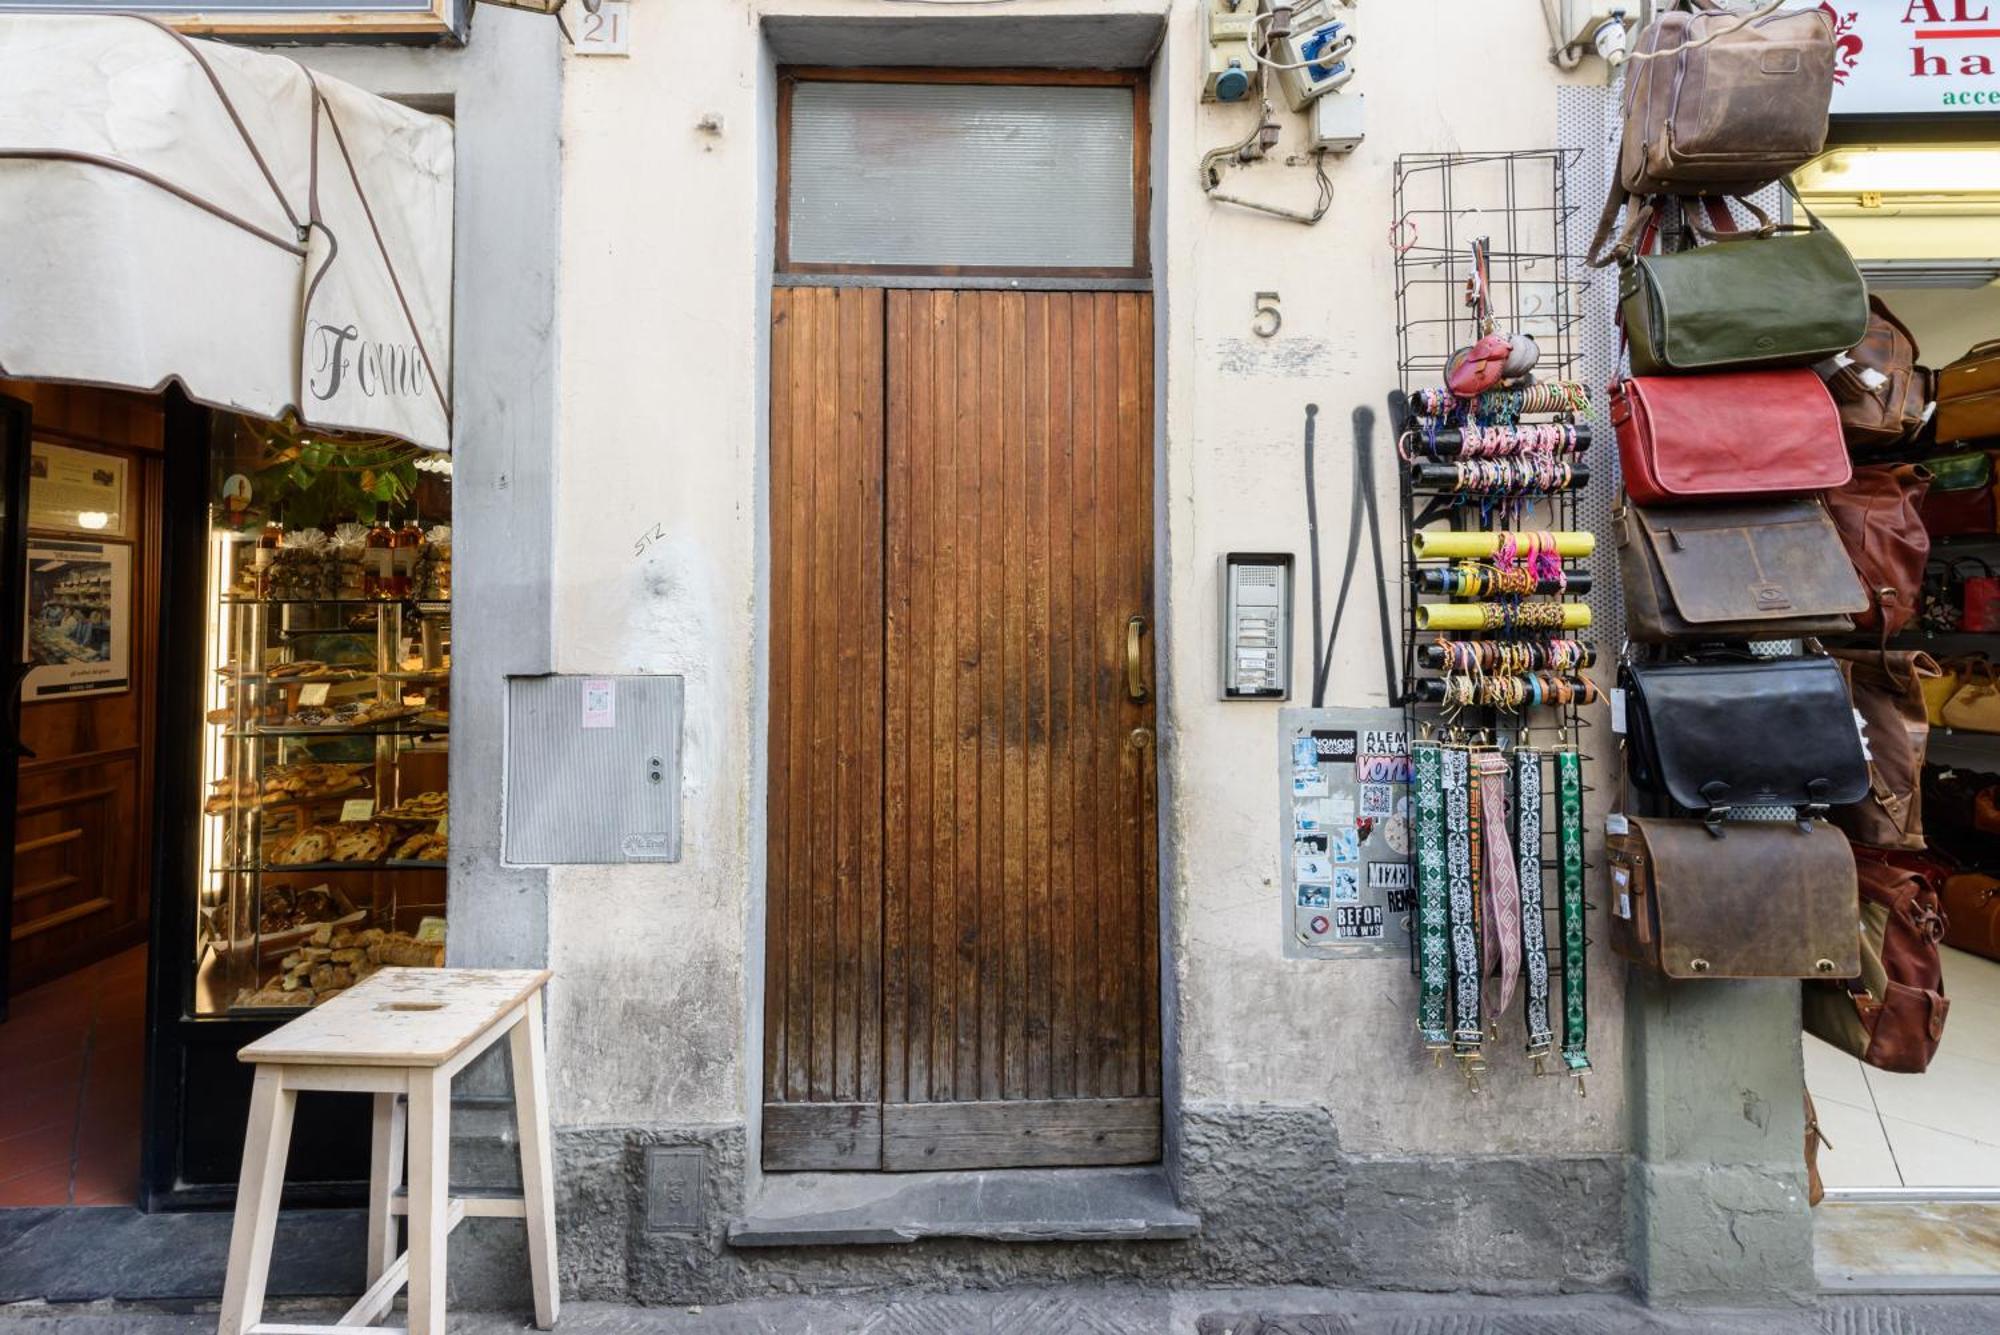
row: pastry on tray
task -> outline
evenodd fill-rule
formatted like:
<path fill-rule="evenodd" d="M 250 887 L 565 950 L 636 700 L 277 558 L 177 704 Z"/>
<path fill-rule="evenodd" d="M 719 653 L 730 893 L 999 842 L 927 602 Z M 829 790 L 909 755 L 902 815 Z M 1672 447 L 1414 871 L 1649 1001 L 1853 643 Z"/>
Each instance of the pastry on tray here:
<path fill-rule="evenodd" d="M 309 942 L 283 956 L 277 974 L 257 988 L 242 988 L 232 1003 L 239 1007 L 305 1007 L 327 1000 L 385 967 L 439 967 L 443 961 L 442 943 L 422 941 L 407 932 L 322 927 Z"/>
<path fill-rule="evenodd" d="M 434 822 L 446 815 L 448 808 L 448 798 L 446 792 L 426 791 L 377 814 L 381 819 L 420 822 Z"/>
<path fill-rule="evenodd" d="M 400 861 L 444 862 L 448 854 L 448 841 L 446 836 L 432 832 L 425 832 L 413 835 L 398 845 L 393 854 L 394 859 Z"/>

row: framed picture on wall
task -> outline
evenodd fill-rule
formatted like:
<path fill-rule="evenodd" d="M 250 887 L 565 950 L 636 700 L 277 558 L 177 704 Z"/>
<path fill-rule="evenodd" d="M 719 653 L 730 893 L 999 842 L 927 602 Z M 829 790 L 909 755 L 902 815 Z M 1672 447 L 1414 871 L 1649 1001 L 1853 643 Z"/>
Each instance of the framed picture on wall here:
<path fill-rule="evenodd" d="M 120 692 L 130 688 L 131 550 L 123 544 L 29 539 L 25 643 L 29 670 L 21 692 L 24 703 Z"/>
<path fill-rule="evenodd" d="M 117 454 L 66 446 L 39 439 L 32 442 L 29 472 L 28 524 L 30 528 L 115 537 L 128 537 L 125 508 L 127 459 Z"/>

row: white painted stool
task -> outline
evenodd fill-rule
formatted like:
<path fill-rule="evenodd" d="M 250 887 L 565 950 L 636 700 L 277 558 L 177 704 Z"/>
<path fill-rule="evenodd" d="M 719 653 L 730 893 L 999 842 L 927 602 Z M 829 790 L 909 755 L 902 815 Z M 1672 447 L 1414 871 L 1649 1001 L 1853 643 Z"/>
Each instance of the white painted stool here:
<path fill-rule="evenodd" d="M 537 1328 L 551 1329 L 558 1315 L 551 1147 L 541 1015 L 548 970 L 387 968 L 242 1049 L 238 1059 L 257 1065 L 219 1322 L 219 1335 L 315 1335 L 336 1327 L 264 1323 L 262 1315 L 294 1110 L 300 1089 L 374 1093 L 373 1141 L 368 1207 L 367 1292 L 338 1320 L 338 1327 L 365 1327 L 390 1311 L 397 1291 L 408 1283 L 408 1335 L 441 1335 L 445 1325 L 447 1236 L 465 1215 L 521 1218 L 525 1221 Z M 451 1078 L 504 1036 L 510 1045 L 523 1189 L 521 1197 L 450 1197 L 448 1191 Z M 408 1214 L 408 1251 L 399 1251 L 393 1215 Z M 399 1197 L 406 1135 L 409 1165 L 408 1196 Z"/>

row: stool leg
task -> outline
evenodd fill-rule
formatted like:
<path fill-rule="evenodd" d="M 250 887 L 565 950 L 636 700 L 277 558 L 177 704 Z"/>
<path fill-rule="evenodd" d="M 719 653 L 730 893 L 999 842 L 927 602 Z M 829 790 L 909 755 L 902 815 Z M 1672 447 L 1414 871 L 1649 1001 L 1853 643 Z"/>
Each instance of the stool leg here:
<path fill-rule="evenodd" d="M 297 1092 L 284 1087 L 282 1068 L 260 1064 L 256 1068 L 228 1257 L 224 1292 L 218 1322 L 218 1335 L 242 1335 L 261 1320 Z"/>
<path fill-rule="evenodd" d="M 551 1139 L 549 1121 L 541 995 L 539 991 L 529 997 L 523 1015 L 510 1032 L 509 1038 L 528 1250 L 537 1329 L 548 1330 L 555 1325 L 560 1307 L 559 1287 L 555 1271 L 556 1248 Z"/>
<path fill-rule="evenodd" d="M 406 1133 L 405 1111 L 398 1094 L 378 1091 L 374 1096 L 373 1127 L 368 1212 L 367 1282 L 371 1287 L 395 1260 L 399 1251 L 397 1229 L 391 1206 L 395 1190 L 403 1184 L 403 1161 Z"/>
<path fill-rule="evenodd" d="M 449 1076 L 414 1069 L 410 1074 L 408 1126 L 409 1154 L 408 1231 L 409 1271 L 407 1335 L 442 1335 L 445 1321 L 450 1119 L 451 1093 Z"/>

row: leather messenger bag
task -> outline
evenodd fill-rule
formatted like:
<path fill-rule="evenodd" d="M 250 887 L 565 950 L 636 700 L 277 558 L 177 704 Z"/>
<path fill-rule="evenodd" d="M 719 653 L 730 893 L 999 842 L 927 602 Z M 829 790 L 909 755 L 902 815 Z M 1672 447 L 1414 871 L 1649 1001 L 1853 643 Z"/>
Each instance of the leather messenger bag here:
<path fill-rule="evenodd" d="M 1851 467 L 1836 406 L 1822 380 L 1810 369 L 1795 368 L 1688 376 L 1639 376 L 1613 386 L 1611 410 L 1625 486 L 1632 499 L 1641 505 L 1720 502 L 1775 495 L 1794 495 L 1841 487 L 1851 479 Z"/>
<path fill-rule="evenodd" d="M 1617 954 L 1673 978 L 1849 978 L 1861 972 L 1855 861 L 1845 836 L 1819 822 L 1736 822 L 1718 836 L 1699 821 L 1628 816 L 1628 832 L 1606 838 L 1612 897 L 1611 942 Z"/>
<path fill-rule="evenodd" d="M 1846 633 L 1870 603 L 1848 559 L 1833 521 L 1818 500 L 1804 499 L 1705 506 L 1625 507 L 1619 529 L 1621 572 L 1625 589 L 1628 636 L 1641 644 L 1692 639 L 1776 639 Z"/>
<path fill-rule="evenodd" d="M 1977 345 L 1938 372 L 1936 438 L 1942 444 L 2000 435 L 2000 338 Z"/>
<path fill-rule="evenodd" d="M 1838 665 L 1827 657 L 1790 659 L 1751 659 L 1626 665 L 1620 670 L 1627 706 L 1628 775 L 1633 785 L 1704 817 L 1715 828 L 1737 807 L 1789 806 L 1809 815 L 1823 815 L 1830 806 L 1857 803 L 1869 794 L 1869 774 L 1847 689 Z"/>

